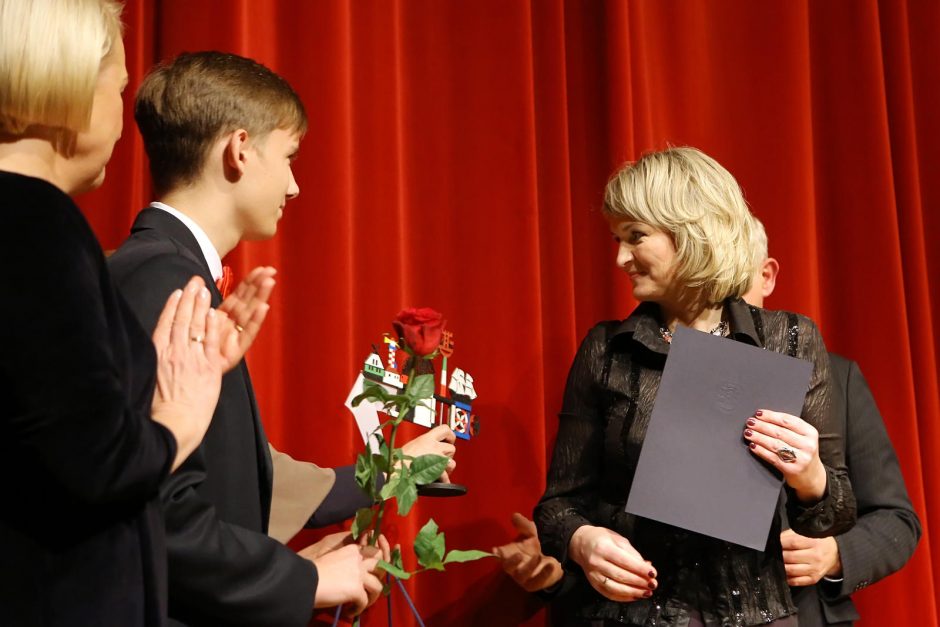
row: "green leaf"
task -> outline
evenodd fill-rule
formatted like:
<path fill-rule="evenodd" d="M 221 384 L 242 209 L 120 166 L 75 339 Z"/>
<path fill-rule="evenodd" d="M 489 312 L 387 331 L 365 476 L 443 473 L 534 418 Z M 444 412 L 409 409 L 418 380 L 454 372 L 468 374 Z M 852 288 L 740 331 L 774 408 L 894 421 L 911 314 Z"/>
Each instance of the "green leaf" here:
<path fill-rule="evenodd" d="M 495 557 L 494 554 L 488 552 L 477 550 L 453 550 L 448 552 L 443 561 L 444 564 L 451 563 L 457 563 L 473 561 L 487 557 Z"/>
<path fill-rule="evenodd" d="M 396 495 L 396 492 L 401 481 L 401 474 L 398 470 L 391 474 L 389 479 L 383 486 L 380 492 L 380 497 L 382 501 L 386 501 Z"/>
<path fill-rule="evenodd" d="M 372 489 L 375 476 L 375 470 L 370 456 L 368 452 L 362 452 L 357 457 L 355 471 L 355 479 L 358 486 L 371 498 L 373 490 Z"/>
<path fill-rule="evenodd" d="M 350 402 L 351 407 L 357 407 L 361 404 L 363 400 L 366 400 L 368 394 L 362 393 L 353 398 Z"/>
<path fill-rule="evenodd" d="M 384 435 L 381 430 L 382 426 L 380 426 L 373 434 L 377 441 L 379 445 L 379 453 L 384 456 L 387 456 L 388 452 L 388 446 Z"/>
<path fill-rule="evenodd" d="M 433 519 L 430 519 L 421 529 L 415 538 L 414 543 L 414 548 L 419 564 L 427 569 L 444 570 L 443 561 L 445 550 L 445 540 L 443 532 L 438 533 L 438 526 Z"/>
<path fill-rule="evenodd" d="M 389 469 L 387 459 L 384 455 L 380 454 L 372 454 L 372 462 L 377 472 L 387 473 Z"/>
<path fill-rule="evenodd" d="M 356 408 L 363 400 L 387 402 L 390 397 L 389 393 L 382 385 L 370 380 L 366 380 L 363 385 L 363 392 L 352 399 L 351 405 Z"/>
<path fill-rule="evenodd" d="M 372 523 L 374 513 L 371 507 L 358 509 L 351 529 L 351 533 L 354 538 L 359 538 L 363 531 L 367 530 Z"/>
<path fill-rule="evenodd" d="M 417 488 L 413 480 L 410 476 L 409 479 L 401 481 L 396 496 L 398 507 L 398 514 L 405 517 L 410 511 L 418 497 Z"/>
<path fill-rule="evenodd" d="M 424 485 L 437 480 L 446 469 L 449 459 L 445 456 L 430 454 L 419 456 L 412 461 L 410 469 L 416 485 Z"/>
<path fill-rule="evenodd" d="M 410 382 L 407 389 L 407 395 L 415 401 L 433 396 L 435 383 L 433 374 L 423 374 L 417 376 Z"/>
<path fill-rule="evenodd" d="M 403 558 L 400 547 L 396 545 L 396 547 L 392 549 L 390 557 L 391 559 L 391 563 L 400 569 L 404 569 L 403 562 Z"/>
<path fill-rule="evenodd" d="M 399 395 L 389 400 L 388 403 L 395 407 L 400 415 L 395 420 L 401 420 L 408 411 L 413 408 L 412 398 L 406 395 Z"/>
<path fill-rule="evenodd" d="M 383 501 L 393 497 L 398 501 L 398 514 L 404 516 L 408 513 L 418 498 L 416 485 L 413 477 L 408 467 L 400 464 L 391 475 L 389 480 L 382 488 L 380 495 Z"/>
<path fill-rule="evenodd" d="M 376 566 L 389 574 L 402 580 L 406 580 L 410 578 L 412 574 L 397 566 L 389 563 L 383 560 L 379 560 Z"/>

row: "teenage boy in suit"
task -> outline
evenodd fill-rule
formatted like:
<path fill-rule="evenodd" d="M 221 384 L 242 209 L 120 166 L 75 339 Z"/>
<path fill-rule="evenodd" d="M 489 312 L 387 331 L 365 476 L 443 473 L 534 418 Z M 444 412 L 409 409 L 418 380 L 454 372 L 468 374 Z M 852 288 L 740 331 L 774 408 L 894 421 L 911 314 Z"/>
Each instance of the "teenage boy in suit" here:
<path fill-rule="evenodd" d="M 284 541 L 304 526 L 320 526 L 345 520 L 369 502 L 355 484 L 352 466 L 331 470 L 296 461 L 268 447 L 245 362 L 226 376 L 212 426 L 197 454 L 162 487 L 168 538 L 170 616 L 191 625 L 307 625 L 314 608 L 349 603 L 356 612 L 377 597 L 382 585 L 371 571 L 375 556 L 364 558 L 348 538 L 331 537 L 296 554 L 270 535 Z M 146 328 L 152 328 L 159 310 L 157 304 L 194 274 L 202 276 L 210 287 L 227 280 L 221 259 L 242 241 L 273 238 L 286 203 L 300 192 L 290 167 L 308 123 L 303 104 L 287 82 L 263 65 L 233 54 L 203 52 L 182 55 L 156 68 L 140 85 L 134 116 L 142 134 L 158 201 L 141 211 L 127 240 L 108 261 L 115 280 Z M 405 445 L 406 454 L 454 455 L 453 432 L 441 426 Z M 221 301 L 221 291 L 212 287 L 213 305 Z"/>

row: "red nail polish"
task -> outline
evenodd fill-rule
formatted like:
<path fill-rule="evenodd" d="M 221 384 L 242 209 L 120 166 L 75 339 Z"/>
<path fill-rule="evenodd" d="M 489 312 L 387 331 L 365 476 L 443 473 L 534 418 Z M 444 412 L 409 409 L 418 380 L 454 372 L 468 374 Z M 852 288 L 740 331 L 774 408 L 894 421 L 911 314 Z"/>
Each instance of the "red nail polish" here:
<path fill-rule="evenodd" d="M 756 443 L 752 442 L 748 444 L 751 449 L 756 449 Z"/>
<path fill-rule="evenodd" d="M 745 437 L 751 437 L 753 434 L 752 430 L 748 429 L 745 429 L 744 432 Z"/>
<path fill-rule="evenodd" d="M 651 590 L 655 590 L 656 586 L 656 584 L 655 582 L 651 582 L 648 584 L 648 588 Z"/>
<path fill-rule="evenodd" d="M 756 424 L 756 420 L 752 417 L 750 418 L 748 418 L 746 422 L 749 426 L 753 426 Z"/>
<path fill-rule="evenodd" d="M 762 411 L 760 410 L 758 410 L 755 412 L 755 416 L 760 416 L 762 415 Z"/>
<path fill-rule="evenodd" d="M 655 578 L 655 572 L 651 570 L 650 572 L 649 570 L 648 576 L 651 578 Z"/>
<path fill-rule="evenodd" d="M 652 596 L 652 591 L 648 591 L 645 591 L 643 595 L 646 598 L 648 598 Z"/>

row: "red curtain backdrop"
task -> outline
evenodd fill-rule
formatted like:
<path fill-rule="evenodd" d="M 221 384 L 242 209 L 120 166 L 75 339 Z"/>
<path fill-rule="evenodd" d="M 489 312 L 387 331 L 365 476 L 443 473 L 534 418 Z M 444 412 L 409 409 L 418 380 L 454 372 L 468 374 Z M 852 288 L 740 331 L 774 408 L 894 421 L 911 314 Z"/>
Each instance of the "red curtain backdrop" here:
<path fill-rule="evenodd" d="M 933 312 L 940 304 L 940 211 L 940 3 L 914 0 L 752 1 L 365 0 L 343 1 L 200 0 L 128 0 L 125 16 L 130 87 L 127 104 L 148 66 L 185 50 L 220 49 L 254 57 L 285 76 L 302 96 L 312 120 L 295 169 L 302 195 L 289 204 L 274 241 L 244 244 L 228 259 L 239 273 L 261 263 L 279 267 L 274 309 L 249 359 L 267 431 L 276 447 L 327 466 L 351 463 L 362 443 L 342 403 L 368 349 L 403 305 L 430 305 L 444 312 L 457 339 L 453 362 L 475 375 L 483 431 L 477 440 L 459 444 L 457 479 L 470 487 L 466 497 L 450 500 L 422 499 L 409 521 L 397 521 L 392 530 L 405 543 L 430 515 L 446 530 L 448 547 L 488 549 L 513 537 L 508 518 L 513 511 L 530 512 L 544 485 L 566 371 L 582 335 L 597 320 L 625 317 L 634 306 L 627 281 L 614 267 L 614 248 L 598 210 L 604 182 L 618 164 L 667 145 L 692 145 L 707 151 L 737 176 L 755 213 L 764 221 L 783 272 L 769 306 L 799 311 L 818 320 L 830 348 L 858 360 L 878 399 L 926 534 L 905 570 L 857 595 L 865 625 L 936 625 L 940 555 L 929 531 L 940 515 L 940 396 L 937 385 L 939 338 Z M 420 576 L 407 585 L 430 625 L 546 625 L 541 603 L 515 587 L 492 559 Z M 116 248 L 151 192 L 141 143 L 129 113 L 103 189 L 80 200 L 106 248 Z M 411 624 L 399 596 L 394 601 L 397 624 Z M 381 624 L 385 606 L 372 609 L 365 624 Z"/>

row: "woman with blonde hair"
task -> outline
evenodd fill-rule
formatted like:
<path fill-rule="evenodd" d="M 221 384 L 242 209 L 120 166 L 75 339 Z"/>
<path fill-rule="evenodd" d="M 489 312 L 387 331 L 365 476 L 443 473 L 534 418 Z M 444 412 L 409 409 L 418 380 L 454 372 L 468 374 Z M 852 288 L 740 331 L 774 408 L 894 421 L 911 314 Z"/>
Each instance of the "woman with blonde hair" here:
<path fill-rule="evenodd" d="M 114 144 L 122 132 L 122 92 L 127 83 L 120 23 L 121 5 L 112 0 L 0 0 L 0 265 L 5 269 L 7 298 L 0 319 L 0 385 L 5 403 L 0 416 L 0 466 L 5 504 L 0 515 L 0 623 L 11 625 L 162 625 L 166 618 L 166 590 L 162 517 L 156 499 L 159 483 L 197 447 L 208 426 L 218 398 L 222 372 L 237 363 L 260 327 L 273 281 L 267 268 L 254 272 L 224 315 L 209 308 L 208 291 L 198 278 L 170 296 L 151 341 L 112 285 L 98 241 L 70 196 L 100 186 Z"/>
<path fill-rule="evenodd" d="M 577 588 L 558 602 L 565 606 L 566 624 L 605 625 L 797 625 L 779 543 L 780 520 L 776 519 L 764 553 L 625 513 L 626 503 L 673 334 L 678 324 L 811 361 L 815 367 L 800 418 L 765 408 L 741 419 L 742 436 L 753 454 L 779 471 L 785 480 L 789 525 L 801 535 L 818 536 L 838 534 L 855 524 L 854 500 L 845 470 L 839 428 L 829 414 L 829 364 L 823 341 L 811 320 L 795 314 L 750 307 L 740 299 L 750 285 L 756 263 L 750 242 L 753 223 L 737 182 L 720 164 L 694 148 L 673 148 L 649 154 L 619 170 L 607 185 L 604 209 L 618 249 L 616 262 L 630 277 L 634 297 L 642 302 L 625 321 L 602 322 L 593 328 L 582 343 L 569 374 L 546 491 L 535 511 L 543 550 L 579 576 Z"/>

